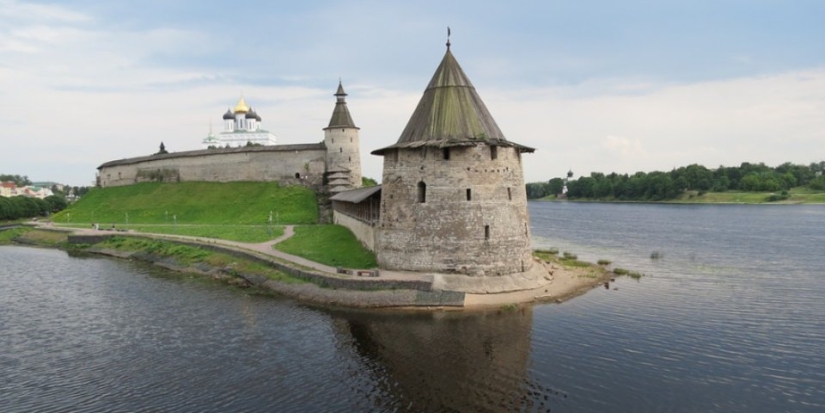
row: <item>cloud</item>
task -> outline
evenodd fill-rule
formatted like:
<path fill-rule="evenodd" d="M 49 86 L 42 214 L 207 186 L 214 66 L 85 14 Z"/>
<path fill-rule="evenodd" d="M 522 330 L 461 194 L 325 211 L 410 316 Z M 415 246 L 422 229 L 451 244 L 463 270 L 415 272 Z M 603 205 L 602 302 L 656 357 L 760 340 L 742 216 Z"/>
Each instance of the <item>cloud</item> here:
<path fill-rule="evenodd" d="M 28 21 L 75 22 L 85 22 L 91 20 L 91 17 L 85 14 L 74 11 L 61 6 L 44 4 L 27 3 L 11 0 L 2 0 L 0 3 L 0 19 L 7 21 L 23 20 Z"/>
<path fill-rule="evenodd" d="M 695 162 L 711 167 L 751 162 L 778 164 L 785 162 L 806 163 L 822 159 L 825 146 L 825 117 L 821 116 L 825 108 L 825 67 L 765 76 L 755 76 L 694 83 L 648 85 L 642 93 L 624 94 L 617 87 L 584 85 L 588 92 L 581 97 L 577 86 L 523 90 L 479 90 L 488 107 L 509 139 L 537 148 L 536 154 L 524 157 L 527 181 L 543 180 L 562 175 L 570 166 L 581 175 L 592 171 L 630 173 L 638 171 L 665 170 Z"/>
<path fill-rule="evenodd" d="M 603 142 L 603 146 L 615 154 L 622 156 L 631 156 L 646 157 L 647 153 L 642 147 L 641 141 L 637 138 L 632 139 L 612 135 L 608 135 Z"/>
<path fill-rule="evenodd" d="M 92 182 L 96 167 L 105 161 L 155 152 L 161 140 L 172 151 L 197 149 L 211 122 L 219 131 L 222 113 L 243 93 L 281 143 L 320 142 L 333 108 L 338 76 L 342 76 L 353 118 L 361 130 L 363 174 L 380 179 L 382 158 L 368 153 L 397 140 L 443 53 L 443 29 L 449 16 L 418 6 L 397 7 L 378 1 L 369 16 L 352 7 L 297 5 L 303 9 L 256 14 L 241 38 L 226 35 L 221 12 L 212 20 L 175 20 L 176 11 L 158 7 L 185 7 L 166 2 L 138 12 L 146 16 L 131 17 L 128 8 L 109 15 L 99 13 L 110 5 L 97 6 L 88 13 L 65 7 L 0 0 L 0 122 L 3 126 L 4 151 L 23 155 L 5 159 L 0 172 L 26 174 L 37 180 L 64 180 L 75 185 Z M 495 31 L 488 22 L 498 17 L 473 9 L 470 17 L 453 25 L 453 51 L 509 140 L 537 148 L 536 153 L 523 157 L 527 182 L 562 176 L 570 167 L 578 174 L 664 170 L 692 163 L 734 165 L 744 161 L 776 164 L 787 161 L 804 163 L 822 159 L 825 136 L 825 67 L 810 64 L 807 69 L 785 69 L 769 74 L 737 74 L 711 80 L 686 80 L 681 72 L 668 79 L 635 71 L 606 67 L 594 37 L 583 49 L 572 34 L 548 42 L 543 18 L 521 31 Z M 532 23 L 505 7 L 500 11 L 521 24 Z M 763 54 L 730 53 L 756 62 Z M 567 73 L 587 72 L 587 76 L 562 77 Z"/>

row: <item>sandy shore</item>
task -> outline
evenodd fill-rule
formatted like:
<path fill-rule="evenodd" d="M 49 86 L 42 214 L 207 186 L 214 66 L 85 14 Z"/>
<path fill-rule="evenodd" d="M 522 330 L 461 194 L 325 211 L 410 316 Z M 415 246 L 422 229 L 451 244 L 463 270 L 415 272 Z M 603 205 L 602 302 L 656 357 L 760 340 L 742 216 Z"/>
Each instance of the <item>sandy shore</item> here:
<path fill-rule="evenodd" d="M 497 293 L 476 294 L 470 293 L 465 294 L 464 307 L 475 307 L 500 306 L 517 303 L 536 302 L 562 302 L 583 294 L 611 280 L 612 274 L 606 271 L 594 271 L 595 267 L 593 269 L 577 267 L 571 268 L 566 268 L 560 264 L 554 263 L 542 263 L 551 278 L 547 284 L 535 288 L 518 291 Z"/>

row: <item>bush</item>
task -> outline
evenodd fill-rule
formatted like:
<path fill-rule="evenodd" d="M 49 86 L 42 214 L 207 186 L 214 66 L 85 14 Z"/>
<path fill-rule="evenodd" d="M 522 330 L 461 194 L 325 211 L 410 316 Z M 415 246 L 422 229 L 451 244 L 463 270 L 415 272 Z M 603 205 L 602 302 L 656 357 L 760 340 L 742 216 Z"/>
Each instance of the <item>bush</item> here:
<path fill-rule="evenodd" d="M 786 200 L 790 198 L 790 195 L 787 194 L 787 191 L 783 191 L 784 194 L 773 194 L 769 196 L 766 198 L 766 202 L 775 202 L 782 201 Z"/>
<path fill-rule="evenodd" d="M 562 259 L 567 260 L 577 260 L 577 255 L 565 251 L 563 254 Z"/>

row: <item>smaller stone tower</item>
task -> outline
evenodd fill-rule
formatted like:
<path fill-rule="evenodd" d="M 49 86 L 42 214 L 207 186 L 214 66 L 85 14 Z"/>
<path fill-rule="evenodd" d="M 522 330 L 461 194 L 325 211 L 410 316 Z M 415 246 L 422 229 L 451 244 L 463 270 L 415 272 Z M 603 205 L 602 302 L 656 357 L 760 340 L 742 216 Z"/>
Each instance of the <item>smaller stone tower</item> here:
<path fill-rule="evenodd" d="M 324 142 L 326 150 L 327 179 L 331 194 L 361 187 L 361 174 L 359 128 L 355 126 L 346 103 L 346 94 L 340 81 L 337 90 L 336 95 L 336 104 L 328 127 L 324 128 Z"/>

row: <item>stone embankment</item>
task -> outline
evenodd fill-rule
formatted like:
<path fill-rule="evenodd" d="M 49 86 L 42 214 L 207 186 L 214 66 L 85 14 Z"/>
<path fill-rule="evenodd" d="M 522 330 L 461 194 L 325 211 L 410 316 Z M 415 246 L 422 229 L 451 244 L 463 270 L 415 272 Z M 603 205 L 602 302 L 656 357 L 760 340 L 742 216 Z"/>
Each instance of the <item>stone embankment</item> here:
<path fill-rule="evenodd" d="M 496 306 L 535 301 L 561 301 L 583 293 L 605 282 L 605 277 L 595 277 L 538 261 L 530 271 L 511 277 L 471 277 L 447 274 L 431 274 L 377 270 L 346 270 L 328 266 L 273 249 L 273 245 L 293 235 L 293 226 L 287 226 L 283 237 L 264 243 L 252 244 L 223 240 L 171 235 L 124 232 L 109 233 L 85 229 L 73 229 L 68 238 L 69 244 L 97 244 L 115 236 L 124 236 L 163 240 L 206 249 L 259 262 L 272 267 L 292 277 L 307 281 L 303 283 L 283 283 L 260 275 L 240 273 L 228 269 L 211 267 L 204 264 L 182 265 L 167 257 L 137 252 L 127 252 L 92 247 L 88 251 L 92 253 L 149 262 L 171 270 L 194 272 L 231 281 L 231 283 L 254 286 L 308 302 L 351 307 L 374 308 L 406 307 L 411 308 L 450 308 Z"/>

